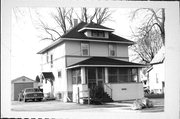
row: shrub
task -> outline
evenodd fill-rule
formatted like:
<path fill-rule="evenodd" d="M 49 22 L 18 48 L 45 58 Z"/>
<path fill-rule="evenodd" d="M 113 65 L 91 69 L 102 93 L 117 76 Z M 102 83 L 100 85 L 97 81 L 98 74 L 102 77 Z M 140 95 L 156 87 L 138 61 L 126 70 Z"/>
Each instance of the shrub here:
<path fill-rule="evenodd" d="M 144 108 L 149 108 L 153 107 L 153 102 L 151 101 L 147 98 L 143 98 L 141 99 L 137 99 L 134 101 L 132 106 L 131 109 L 136 110 L 140 110 Z"/>

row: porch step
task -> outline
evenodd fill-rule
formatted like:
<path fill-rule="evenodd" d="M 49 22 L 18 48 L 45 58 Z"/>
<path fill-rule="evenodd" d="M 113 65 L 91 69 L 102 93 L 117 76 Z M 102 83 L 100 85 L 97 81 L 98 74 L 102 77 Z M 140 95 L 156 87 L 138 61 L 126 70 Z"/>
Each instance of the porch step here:
<path fill-rule="evenodd" d="M 100 105 L 107 102 L 113 102 L 112 98 L 105 92 L 101 95 L 98 96 L 100 97 L 93 99 L 90 98 L 90 104 Z M 83 104 L 88 104 L 88 98 L 83 98 Z"/>
<path fill-rule="evenodd" d="M 104 92 L 101 99 L 101 102 L 113 102 L 112 98 L 108 95 L 110 94 L 108 94 L 105 92 Z"/>

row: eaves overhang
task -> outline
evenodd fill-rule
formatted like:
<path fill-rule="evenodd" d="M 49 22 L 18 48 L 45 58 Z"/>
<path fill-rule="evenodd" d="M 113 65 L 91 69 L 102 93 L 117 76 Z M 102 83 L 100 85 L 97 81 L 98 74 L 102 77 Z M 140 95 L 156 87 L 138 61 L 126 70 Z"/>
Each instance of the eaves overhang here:
<path fill-rule="evenodd" d="M 115 30 L 113 29 L 108 29 L 98 28 L 94 28 L 84 27 L 80 29 L 79 28 L 78 32 L 81 32 L 85 30 L 93 30 L 104 31 L 113 32 Z"/>
<path fill-rule="evenodd" d="M 123 44 L 132 45 L 135 43 L 131 41 L 132 42 L 121 41 L 117 41 L 107 40 L 101 39 L 103 40 L 99 39 L 98 40 L 94 39 L 84 39 L 70 38 L 62 38 L 59 40 L 54 42 L 50 45 L 46 47 L 37 53 L 38 54 L 43 54 L 49 50 L 60 44 L 62 42 L 66 40 L 67 41 L 82 41 L 97 42 L 112 43 L 116 43 Z"/>
<path fill-rule="evenodd" d="M 65 69 L 70 69 L 82 67 L 116 67 L 121 68 L 119 67 L 128 68 L 144 68 L 148 66 L 145 65 L 76 65 L 68 67 Z"/>

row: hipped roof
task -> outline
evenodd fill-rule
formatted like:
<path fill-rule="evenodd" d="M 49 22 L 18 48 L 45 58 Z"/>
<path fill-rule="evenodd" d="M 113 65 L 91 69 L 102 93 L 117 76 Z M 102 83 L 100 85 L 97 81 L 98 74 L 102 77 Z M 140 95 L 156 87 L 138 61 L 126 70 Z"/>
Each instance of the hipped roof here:
<path fill-rule="evenodd" d="M 58 45 L 62 42 L 66 40 L 84 41 L 88 41 L 101 42 L 107 42 L 112 43 L 110 42 L 119 43 L 130 45 L 131 45 L 135 42 L 126 39 L 117 35 L 113 34 L 114 33 L 109 33 L 109 38 L 99 38 L 87 37 L 83 32 L 79 31 L 80 29 L 87 28 L 87 27 L 93 29 L 94 27 L 95 31 L 98 27 L 98 29 L 111 30 L 109 31 L 114 30 L 107 27 L 97 24 L 93 23 L 89 23 L 89 24 L 84 22 L 80 22 L 77 26 L 73 27 L 73 28 L 63 35 L 62 34 L 61 38 L 54 42 L 50 45 L 38 52 L 38 54 L 42 54 L 53 48 Z"/>
<path fill-rule="evenodd" d="M 106 57 L 92 57 L 83 61 L 81 61 L 77 63 L 70 66 L 69 65 L 67 69 L 79 67 L 130 67 L 134 68 L 138 67 L 136 68 L 146 67 L 146 65 L 135 63 L 126 61 L 120 60 L 115 59 Z"/>

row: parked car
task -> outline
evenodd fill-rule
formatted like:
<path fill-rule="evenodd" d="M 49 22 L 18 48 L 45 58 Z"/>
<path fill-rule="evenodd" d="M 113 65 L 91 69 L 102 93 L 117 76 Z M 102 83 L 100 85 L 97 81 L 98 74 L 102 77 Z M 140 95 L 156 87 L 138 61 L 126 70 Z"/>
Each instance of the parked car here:
<path fill-rule="evenodd" d="M 38 101 L 43 101 L 41 100 L 45 97 L 44 96 L 43 92 L 39 91 L 41 90 L 37 88 L 27 88 L 23 90 L 19 93 L 18 98 L 19 101 L 23 101 L 26 102 L 27 100 Z"/>

